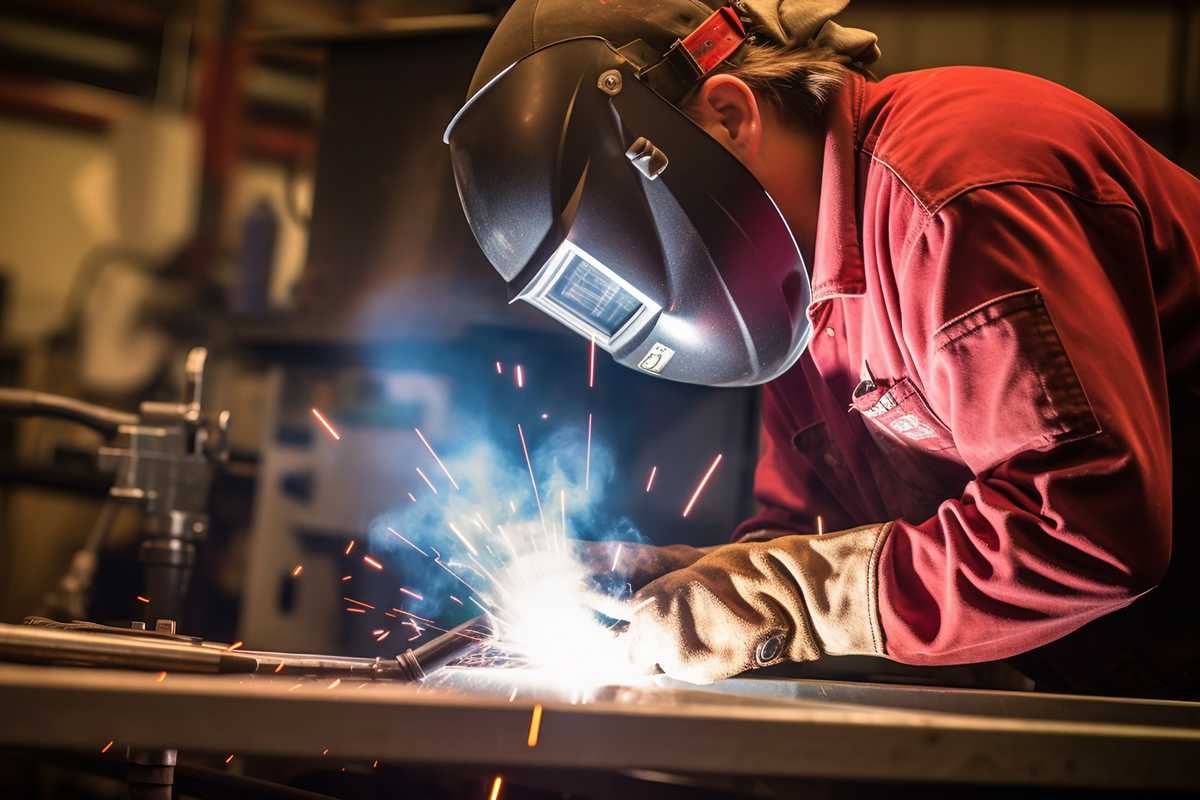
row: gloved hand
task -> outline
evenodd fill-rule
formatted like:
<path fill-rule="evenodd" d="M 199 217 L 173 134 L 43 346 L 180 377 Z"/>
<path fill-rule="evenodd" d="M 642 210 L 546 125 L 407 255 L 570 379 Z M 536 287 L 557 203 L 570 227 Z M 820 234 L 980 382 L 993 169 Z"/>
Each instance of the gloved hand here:
<path fill-rule="evenodd" d="M 628 583 L 634 593 L 650 582 L 666 574 L 689 566 L 715 548 L 697 548 L 686 545 L 657 546 L 615 541 L 592 542 L 576 541 L 574 545 L 575 555 L 589 574 L 613 584 L 623 585 Z"/>
<path fill-rule="evenodd" d="M 693 563 L 650 582 L 629 601 L 606 604 L 603 613 L 630 621 L 625 637 L 630 659 L 636 667 L 650 673 L 657 666 L 669 676 L 694 683 L 708 683 L 752 669 L 789 661 L 812 661 L 824 654 L 884 654 L 877 604 L 875 575 L 879 551 L 891 523 L 823 535 L 787 535 L 769 541 L 723 545 Z"/>

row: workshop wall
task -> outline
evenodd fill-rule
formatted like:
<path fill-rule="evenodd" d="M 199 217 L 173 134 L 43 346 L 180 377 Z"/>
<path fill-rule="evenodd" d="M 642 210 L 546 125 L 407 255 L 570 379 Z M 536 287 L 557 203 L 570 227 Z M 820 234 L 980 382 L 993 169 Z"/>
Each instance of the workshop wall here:
<path fill-rule="evenodd" d="M 1032 73 L 1074 89 L 1108 108 L 1159 148 L 1193 172 L 1200 168 L 1200 144 L 1194 134 L 1200 103 L 1200 17 L 1193 4 L 1155 1 L 1136 4 L 1097 2 L 965 2 L 961 3 L 923 2 L 907 3 L 870 0 L 852 3 L 840 21 L 872 30 L 879 35 L 883 56 L 875 71 L 881 77 L 898 72 L 948 65 L 992 66 Z"/>

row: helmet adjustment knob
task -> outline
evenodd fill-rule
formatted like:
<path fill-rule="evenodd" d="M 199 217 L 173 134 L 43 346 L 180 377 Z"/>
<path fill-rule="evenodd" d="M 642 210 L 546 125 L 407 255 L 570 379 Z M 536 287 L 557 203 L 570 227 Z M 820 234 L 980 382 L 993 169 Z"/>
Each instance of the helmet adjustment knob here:
<path fill-rule="evenodd" d="M 623 80 L 620 72 L 615 69 L 609 69 L 602 73 L 599 78 L 597 84 L 599 89 L 610 96 L 614 96 L 620 93 L 623 87 Z"/>
<path fill-rule="evenodd" d="M 648 179 L 653 180 L 663 173 L 669 164 L 669 160 L 666 154 L 645 137 L 638 137 L 628 149 L 626 155 L 636 168 L 644 174 Z"/>

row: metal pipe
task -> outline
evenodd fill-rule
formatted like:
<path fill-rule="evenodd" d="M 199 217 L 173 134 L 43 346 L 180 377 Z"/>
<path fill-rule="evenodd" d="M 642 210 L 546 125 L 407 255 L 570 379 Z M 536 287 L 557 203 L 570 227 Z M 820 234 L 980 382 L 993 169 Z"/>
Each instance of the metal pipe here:
<path fill-rule="evenodd" d="M 115 435 L 121 425 L 136 425 L 139 419 L 136 415 L 115 410 L 57 395 L 21 389 L 0 388 L 0 414 L 64 419 L 76 422 L 96 430 L 107 436 Z"/>

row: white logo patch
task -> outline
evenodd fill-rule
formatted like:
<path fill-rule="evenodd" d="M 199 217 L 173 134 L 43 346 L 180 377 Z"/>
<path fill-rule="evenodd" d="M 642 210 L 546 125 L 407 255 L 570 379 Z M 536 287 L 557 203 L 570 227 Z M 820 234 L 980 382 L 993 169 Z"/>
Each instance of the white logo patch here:
<path fill-rule="evenodd" d="M 648 352 L 639 363 L 639 368 L 652 373 L 657 374 L 661 373 L 675 354 L 674 350 L 661 343 L 655 342 Z"/>
<path fill-rule="evenodd" d="M 926 424 L 922 422 L 913 414 L 905 414 L 890 422 L 890 426 L 893 430 L 911 440 L 917 441 L 935 436 L 934 430 Z"/>

